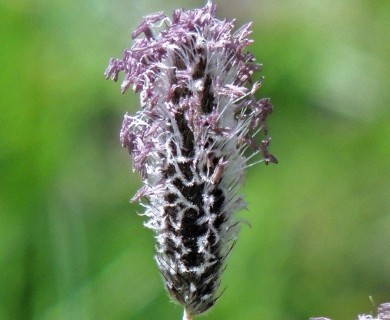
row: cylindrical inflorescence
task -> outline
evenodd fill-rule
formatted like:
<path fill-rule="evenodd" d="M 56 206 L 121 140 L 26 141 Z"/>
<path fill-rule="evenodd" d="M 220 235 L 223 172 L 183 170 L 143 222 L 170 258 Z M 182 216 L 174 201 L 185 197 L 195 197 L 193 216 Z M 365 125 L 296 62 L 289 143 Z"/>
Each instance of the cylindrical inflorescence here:
<path fill-rule="evenodd" d="M 264 163 L 277 162 L 267 149 L 270 139 L 266 138 L 259 143 L 254 139 L 257 133 L 267 134 L 266 119 L 273 109 L 268 99 L 256 100 L 254 95 L 263 81 L 252 82 L 252 75 L 262 67 L 256 63 L 252 54 L 242 50 L 253 42 L 248 37 L 251 32 L 250 23 L 233 32 L 234 21 L 218 20 L 215 16 L 216 6 L 209 1 L 204 8 L 186 11 L 176 9 L 171 20 L 161 13 L 145 16 L 133 35 L 134 42 L 131 48 L 125 50 L 122 59 L 111 59 L 105 77 L 117 80 L 120 72 L 125 73 L 121 91 L 126 91 L 130 86 L 141 95 L 141 109 L 133 116 L 125 115 L 120 137 L 122 145 L 127 148 L 133 160 L 133 168 L 142 175 L 143 185 L 132 200 L 146 199 L 145 214 L 148 218 L 145 225 L 154 231 L 156 236 L 156 260 L 165 282 L 167 290 L 176 301 L 184 305 L 187 313 L 191 315 L 199 314 L 210 308 L 215 302 L 225 259 L 236 239 L 239 223 L 234 219 L 233 212 L 246 207 L 238 191 L 243 182 L 244 169 L 256 161 L 253 157 L 258 154 Z"/>

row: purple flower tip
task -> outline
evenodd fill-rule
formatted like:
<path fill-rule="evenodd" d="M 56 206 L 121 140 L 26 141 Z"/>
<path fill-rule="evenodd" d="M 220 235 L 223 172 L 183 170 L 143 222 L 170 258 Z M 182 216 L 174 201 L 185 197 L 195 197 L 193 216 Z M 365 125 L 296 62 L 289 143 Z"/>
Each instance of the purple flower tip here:
<path fill-rule="evenodd" d="M 127 148 L 133 160 L 133 168 L 142 175 L 143 186 L 132 200 L 147 199 L 145 214 L 149 220 L 144 224 L 156 233 L 156 260 L 171 296 L 185 307 L 187 313 L 193 315 L 202 313 L 214 304 L 224 261 L 236 239 L 239 225 L 232 214 L 246 206 L 237 190 L 242 185 L 245 168 L 258 162 L 277 163 L 276 159 L 268 150 L 270 137 L 259 141 L 254 137 L 260 133 L 267 134 L 266 120 L 272 109 L 269 99 L 256 99 L 254 94 L 261 87 L 262 81 L 252 82 L 252 75 L 261 69 L 252 54 L 243 50 L 253 42 L 248 37 L 251 32 L 251 23 L 247 24 L 233 32 L 234 21 L 218 20 L 215 15 L 216 6 L 209 1 L 203 8 L 188 11 L 175 10 L 170 20 L 162 12 L 145 17 L 132 35 L 134 39 L 132 47 L 125 50 L 122 59 L 112 59 L 105 73 L 106 77 L 116 81 L 120 72 L 125 73 L 121 87 L 123 93 L 131 86 L 134 91 L 140 93 L 142 109 L 133 116 L 125 115 L 120 137 L 122 145 Z M 257 154 L 260 160 L 253 160 Z"/>

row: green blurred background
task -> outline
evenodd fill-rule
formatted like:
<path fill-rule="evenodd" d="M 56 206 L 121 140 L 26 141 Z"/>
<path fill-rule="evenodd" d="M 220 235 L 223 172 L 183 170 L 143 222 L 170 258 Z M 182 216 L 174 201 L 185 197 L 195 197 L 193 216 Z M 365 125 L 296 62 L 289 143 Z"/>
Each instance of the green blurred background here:
<path fill-rule="evenodd" d="M 237 25 L 254 20 L 254 44 L 251 49 L 264 65 L 265 84 L 258 97 L 271 97 L 275 111 L 270 120 L 271 150 L 279 159 L 279 165 L 250 167 L 244 189 L 249 210 L 237 215 L 250 221 L 251 228 L 243 224 L 239 240 L 228 261 L 222 284 L 227 290 L 204 319 L 307 319 L 311 316 L 325 315 L 334 319 L 355 319 L 357 314 L 376 310 L 375 304 L 390 301 L 390 89 L 390 0 L 247 0 L 237 1 L 217 0 L 219 18 L 237 18 Z M 162 10 L 169 14 L 176 7 L 195 8 L 203 5 L 204 1 L 67 0 L 49 1 L 0 0 L 0 120 L 0 319 L 72 320 L 101 319 L 181 319 L 182 309 L 169 301 L 153 258 L 153 234 L 142 226 L 141 206 L 127 202 L 140 185 L 139 177 L 131 172 L 129 156 L 119 143 L 119 132 L 124 112 L 138 109 L 138 97 L 131 93 L 121 96 L 119 85 L 104 79 L 103 74 L 110 57 L 121 57 L 124 48 L 130 44 L 130 34 L 143 15 Z"/>

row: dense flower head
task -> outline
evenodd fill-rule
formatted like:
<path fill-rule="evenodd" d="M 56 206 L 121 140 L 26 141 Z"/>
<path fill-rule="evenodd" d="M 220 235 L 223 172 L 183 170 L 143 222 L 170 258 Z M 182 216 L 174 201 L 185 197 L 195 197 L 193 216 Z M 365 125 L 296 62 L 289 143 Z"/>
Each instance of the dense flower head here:
<path fill-rule="evenodd" d="M 116 81 L 120 72 L 125 73 L 121 87 L 123 93 L 130 87 L 141 95 L 141 109 L 133 116 L 125 115 L 120 136 L 122 145 L 127 148 L 133 160 L 133 167 L 142 177 L 143 185 L 132 200 L 146 199 L 144 215 L 148 217 L 145 225 L 155 231 L 156 239 L 156 260 L 170 294 L 175 300 L 184 305 L 187 312 L 193 315 L 204 312 L 215 303 L 224 261 L 236 239 L 239 224 L 232 214 L 246 206 L 238 191 L 243 182 L 245 168 L 257 162 L 278 162 L 268 150 L 269 137 L 257 142 L 257 134 L 267 135 L 266 119 L 273 109 L 268 99 L 256 100 L 254 93 L 261 87 L 262 79 L 254 83 L 251 76 L 261 68 L 252 54 L 243 50 L 253 42 L 248 37 L 251 32 L 251 24 L 246 24 L 234 32 L 234 21 L 218 20 L 215 15 L 216 6 L 209 1 L 203 8 L 188 11 L 176 10 L 170 19 L 161 12 L 144 17 L 132 36 L 134 40 L 131 48 L 125 50 L 122 59 L 112 59 L 104 75 Z"/>
<path fill-rule="evenodd" d="M 383 303 L 378 307 L 377 316 L 362 314 L 363 315 L 358 315 L 357 320 L 390 320 L 390 303 Z M 331 319 L 323 317 L 313 317 L 309 319 L 312 320 L 331 320 Z"/>

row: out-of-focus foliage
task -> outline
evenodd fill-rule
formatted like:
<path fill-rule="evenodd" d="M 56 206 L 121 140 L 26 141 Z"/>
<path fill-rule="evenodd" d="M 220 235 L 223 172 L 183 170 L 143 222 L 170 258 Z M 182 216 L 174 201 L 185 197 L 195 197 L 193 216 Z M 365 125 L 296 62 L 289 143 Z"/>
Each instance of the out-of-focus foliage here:
<path fill-rule="evenodd" d="M 326 315 L 334 319 L 353 319 L 357 313 L 375 311 L 368 296 L 377 304 L 390 300 L 390 119 L 389 114 L 390 92 L 390 2 L 386 0 L 360 0 L 234 1 L 218 1 L 220 18 L 238 18 L 238 25 L 253 20 L 255 45 L 251 49 L 264 65 L 265 83 L 260 96 L 271 96 L 275 111 L 270 120 L 271 150 L 279 159 L 279 165 L 250 167 L 244 191 L 249 210 L 238 215 L 250 222 L 251 228 L 243 224 L 239 240 L 231 254 L 222 284 L 228 288 L 209 314 L 207 319 L 307 319 L 311 316 Z M 103 319 L 179 319 L 183 310 L 169 302 L 153 259 L 153 234 L 142 226 L 141 207 L 127 202 L 139 185 L 139 178 L 130 172 L 129 157 L 119 144 L 118 133 L 124 112 L 134 112 L 138 106 L 138 97 L 130 93 L 121 97 L 119 85 L 104 80 L 103 73 L 110 56 L 120 56 L 130 40 L 130 34 L 143 14 L 163 10 L 169 14 L 177 5 L 189 8 L 203 5 L 203 1 L 165 2 L 125 0 L 103 1 L 43 1 L 3 0 L 0 4 L 0 120 L 0 319 L 72 320 Z"/>

